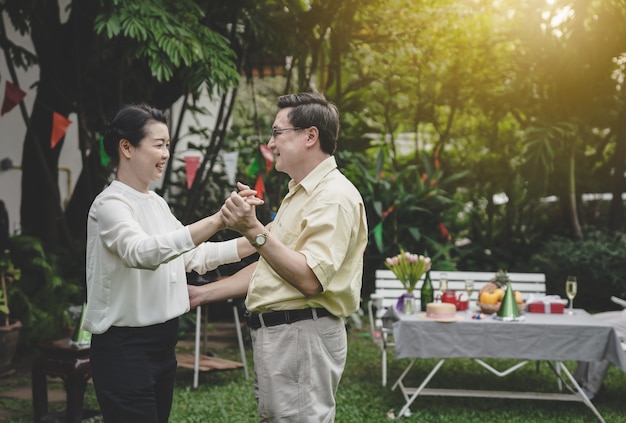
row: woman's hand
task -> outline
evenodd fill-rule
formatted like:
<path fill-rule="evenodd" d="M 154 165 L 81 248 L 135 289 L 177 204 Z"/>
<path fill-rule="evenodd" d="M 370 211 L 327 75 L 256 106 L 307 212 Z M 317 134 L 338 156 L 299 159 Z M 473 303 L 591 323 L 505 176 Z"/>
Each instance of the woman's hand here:
<path fill-rule="evenodd" d="M 261 198 L 256 197 L 257 191 L 252 189 L 248 186 L 240 182 L 237 182 L 237 188 L 240 190 L 237 194 L 246 200 L 246 202 L 252 206 L 259 206 L 264 204 L 264 202 Z"/>

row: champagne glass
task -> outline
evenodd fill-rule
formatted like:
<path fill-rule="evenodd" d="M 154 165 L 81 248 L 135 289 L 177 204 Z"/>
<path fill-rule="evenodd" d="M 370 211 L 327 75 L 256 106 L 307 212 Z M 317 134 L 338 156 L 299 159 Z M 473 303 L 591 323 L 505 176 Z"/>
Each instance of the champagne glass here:
<path fill-rule="evenodd" d="M 474 281 L 471 279 L 467 279 L 465 282 L 465 290 L 467 294 L 468 304 L 468 311 L 472 312 L 471 311 L 471 297 L 474 290 Z"/>
<path fill-rule="evenodd" d="M 439 290 L 440 290 L 442 294 L 447 291 L 448 283 L 448 277 L 447 273 L 443 272 L 441 274 L 440 272 L 439 283 Z"/>
<path fill-rule="evenodd" d="M 569 300 L 569 309 L 568 314 L 571 315 L 575 314 L 573 310 L 573 301 L 577 293 L 577 280 L 575 276 L 568 276 L 566 283 L 566 294 Z"/>
<path fill-rule="evenodd" d="M 440 293 L 435 297 L 436 302 L 442 302 L 443 296 L 443 295 L 447 290 L 448 282 L 448 278 L 447 273 L 443 272 L 441 272 L 439 276 L 439 289 Z"/>

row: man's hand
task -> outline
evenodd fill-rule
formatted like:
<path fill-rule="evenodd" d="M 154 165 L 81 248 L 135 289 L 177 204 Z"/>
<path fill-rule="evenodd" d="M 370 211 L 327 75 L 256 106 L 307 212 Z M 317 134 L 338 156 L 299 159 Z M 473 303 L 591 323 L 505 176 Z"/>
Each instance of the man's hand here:
<path fill-rule="evenodd" d="M 192 309 L 206 303 L 221 301 L 229 299 L 242 297 L 246 295 L 251 277 L 256 268 L 257 262 L 254 262 L 240 270 L 233 275 L 228 277 L 220 278 L 216 281 L 200 286 L 187 284 L 190 307 Z"/>
<path fill-rule="evenodd" d="M 190 309 L 193 309 L 200 305 L 204 304 L 203 293 L 203 289 L 199 286 L 191 285 L 187 285 L 190 304 Z"/>
<path fill-rule="evenodd" d="M 233 192 L 226 200 L 220 211 L 221 212 L 222 220 L 226 227 L 245 235 L 249 231 L 263 225 L 257 220 L 255 211 L 256 200 L 262 200 L 250 197 L 250 193 L 255 191 L 250 189 L 245 184 L 238 183 L 239 193 Z"/>

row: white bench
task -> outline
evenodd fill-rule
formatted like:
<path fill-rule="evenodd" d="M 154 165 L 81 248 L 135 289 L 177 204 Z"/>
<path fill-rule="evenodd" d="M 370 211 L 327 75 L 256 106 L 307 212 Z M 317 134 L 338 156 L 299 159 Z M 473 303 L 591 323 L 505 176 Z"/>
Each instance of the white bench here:
<path fill-rule="evenodd" d="M 368 309 L 371 335 L 381 350 L 382 385 L 385 386 L 387 382 L 387 348 L 394 346 L 391 329 L 383 327 L 382 317 L 385 313 L 387 308 L 395 306 L 399 298 L 405 291 L 404 287 L 391 270 L 381 269 L 376 271 L 375 290 L 371 295 L 368 304 Z M 470 280 L 474 281 L 474 290 L 470 300 L 475 303 L 478 298 L 480 289 L 487 283 L 495 278 L 497 272 L 446 271 L 438 271 L 432 270 L 430 274 L 435 292 L 438 292 L 440 276 L 445 272 L 448 282 L 448 289 L 460 292 L 465 290 L 465 281 Z M 507 273 L 513 290 L 520 291 L 525 300 L 532 294 L 539 295 L 546 295 L 545 273 Z M 420 288 L 423 282 L 423 276 L 413 293 L 419 307 L 420 293 Z"/>

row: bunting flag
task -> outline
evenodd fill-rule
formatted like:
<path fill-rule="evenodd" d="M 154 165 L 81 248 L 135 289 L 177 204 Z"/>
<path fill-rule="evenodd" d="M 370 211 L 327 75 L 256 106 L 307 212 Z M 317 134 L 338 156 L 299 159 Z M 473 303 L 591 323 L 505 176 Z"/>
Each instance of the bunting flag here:
<path fill-rule="evenodd" d="M 99 145 L 100 160 L 101 164 L 103 167 L 107 167 L 110 162 L 110 158 L 108 154 L 106 152 L 104 146 L 104 136 L 100 135 L 98 139 Z"/>
<path fill-rule="evenodd" d="M 54 149 L 58 143 L 65 134 L 68 126 L 73 122 L 56 112 L 53 112 L 53 123 L 51 137 L 51 149 Z"/>
<path fill-rule="evenodd" d="M 235 180 L 237 168 L 238 159 L 239 151 L 235 151 L 233 152 L 222 152 L 222 159 L 224 163 L 225 173 L 227 177 L 229 184 L 235 186 Z"/>
<path fill-rule="evenodd" d="M 186 168 L 186 174 L 187 188 L 190 189 L 192 185 L 195 178 L 200 160 L 200 156 L 184 156 L 184 160 Z"/>
<path fill-rule="evenodd" d="M 448 241 L 450 241 L 452 238 L 445 225 L 442 221 L 441 223 L 440 221 L 439 226 L 442 237 Z"/>
<path fill-rule="evenodd" d="M 265 165 L 266 173 L 270 172 L 272 168 L 274 160 L 274 157 L 272 152 L 267 145 L 263 144 L 260 145 L 260 150 L 265 160 Z"/>
<path fill-rule="evenodd" d="M 258 192 L 256 196 L 261 199 L 264 200 L 264 195 L 266 190 L 263 179 L 261 175 L 260 174 L 257 178 L 254 190 Z"/>
<path fill-rule="evenodd" d="M 383 239 L 383 224 L 381 220 L 375 227 L 374 226 L 373 232 L 375 243 L 379 251 L 381 252 L 384 250 Z"/>
<path fill-rule="evenodd" d="M 1 116 L 13 109 L 16 105 L 20 103 L 25 96 L 27 94 L 14 84 L 7 80 L 6 83 L 5 94 L 1 111 L 0 112 L 0 116 Z"/>
<path fill-rule="evenodd" d="M 393 203 L 388 209 L 382 212 L 382 216 L 385 217 L 391 213 L 395 210 L 395 206 Z"/>
<path fill-rule="evenodd" d="M 260 168 L 258 159 L 257 155 L 255 155 L 248 171 L 248 176 L 253 177 L 255 177 L 259 172 L 259 168 Z"/>

